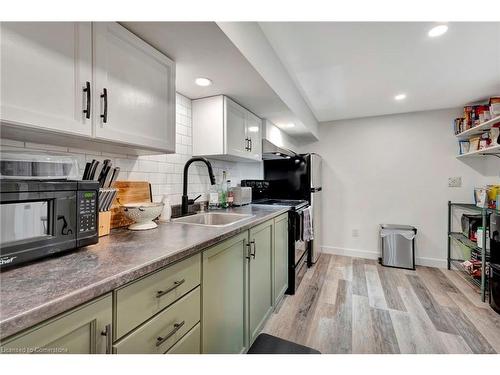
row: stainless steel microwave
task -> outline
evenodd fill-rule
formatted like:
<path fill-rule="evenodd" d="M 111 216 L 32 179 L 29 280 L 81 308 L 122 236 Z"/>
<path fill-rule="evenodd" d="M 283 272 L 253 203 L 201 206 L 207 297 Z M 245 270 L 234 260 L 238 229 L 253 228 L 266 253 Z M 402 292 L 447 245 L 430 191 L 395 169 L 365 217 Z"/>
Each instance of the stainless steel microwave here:
<path fill-rule="evenodd" d="M 98 242 L 98 183 L 93 181 L 43 180 L 2 180 L 0 182 L 0 217 L 1 221 L 0 252 L 0 269 L 14 266 L 47 256 Z"/>

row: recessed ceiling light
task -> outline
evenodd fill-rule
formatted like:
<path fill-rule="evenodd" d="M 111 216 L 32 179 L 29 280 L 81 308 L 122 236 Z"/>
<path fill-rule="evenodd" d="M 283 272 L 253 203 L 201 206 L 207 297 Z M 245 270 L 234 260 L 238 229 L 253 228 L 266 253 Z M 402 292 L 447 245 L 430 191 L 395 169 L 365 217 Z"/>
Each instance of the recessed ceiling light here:
<path fill-rule="evenodd" d="M 282 124 L 278 125 L 280 128 L 285 129 L 289 129 L 295 127 L 295 124 L 293 123 L 288 123 L 286 124 Z"/>
<path fill-rule="evenodd" d="M 195 79 L 195 83 L 200 86 L 207 87 L 205 86 L 210 86 L 212 83 L 211 79 L 205 78 L 200 77 Z"/>
<path fill-rule="evenodd" d="M 406 94 L 399 94 L 395 96 L 394 99 L 398 101 L 404 100 L 406 98 Z"/>
<path fill-rule="evenodd" d="M 437 37 L 442 35 L 447 32 L 448 28 L 448 26 L 446 25 L 438 25 L 429 30 L 428 35 L 430 37 Z"/>

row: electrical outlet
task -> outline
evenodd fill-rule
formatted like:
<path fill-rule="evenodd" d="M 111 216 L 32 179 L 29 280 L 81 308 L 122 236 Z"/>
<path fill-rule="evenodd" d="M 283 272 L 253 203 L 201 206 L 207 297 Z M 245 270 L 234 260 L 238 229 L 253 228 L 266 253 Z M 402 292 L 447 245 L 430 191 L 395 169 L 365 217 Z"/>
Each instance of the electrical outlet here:
<path fill-rule="evenodd" d="M 357 229 L 353 229 L 352 232 L 352 237 L 359 237 L 359 230 Z"/>
<path fill-rule="evenodd" d="M 461 177 L 450 177 L 448 180 L 448 187 L 460 187 L 462 186 L 462 182 Z"/>

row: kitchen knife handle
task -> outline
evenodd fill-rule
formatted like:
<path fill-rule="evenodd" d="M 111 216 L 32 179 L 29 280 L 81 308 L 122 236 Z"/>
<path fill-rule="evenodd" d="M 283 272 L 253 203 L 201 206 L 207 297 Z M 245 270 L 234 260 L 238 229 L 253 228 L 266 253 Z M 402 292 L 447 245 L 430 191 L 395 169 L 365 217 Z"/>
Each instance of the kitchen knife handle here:
<path fill-rule="evenodd" d="M 108 113 L 108 98 L 107 89 L 105 88 L 103 88 L 103 92 L 100 96 L 102 99 L 103 97 L 103 106 L 104 104 L 103 114 L 100 115 L 101 118 L 103 123 L 107 123 Z"/>
<path fill-rule="evenodd" d="M 90 82 L 88 81 L 87 80 L 85 88 L 83 90 L 84 93 L 86 93 L 86 107 L 83 111 L 84 114 L 87 119 L 90 119 L 91 111 L 91 93 Z"/>
<path fill-rule="evenodd" d="M 88 180 L 88 176 L 91 168 L 91 162 L 87 162 L 86 164 L 82 178 L 82 180 Z"/>

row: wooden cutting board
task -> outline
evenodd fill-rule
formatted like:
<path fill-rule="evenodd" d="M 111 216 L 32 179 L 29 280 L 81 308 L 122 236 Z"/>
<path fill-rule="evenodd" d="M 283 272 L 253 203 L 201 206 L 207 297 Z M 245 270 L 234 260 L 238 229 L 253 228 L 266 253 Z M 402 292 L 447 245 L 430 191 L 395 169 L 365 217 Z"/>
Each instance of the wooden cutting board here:
<path fill-rule="evenodd" d="M 130 225 L 134 222 L 127 218 L 120 207 L 120 204 L 123 204 L 139 202 L 152 202 L 151 185 L 146 181 L 115 181 L 111 186 L 118 189 L 117 197 L 114 202 L 111 208 L 111 228 L 116 228 Z"/>

